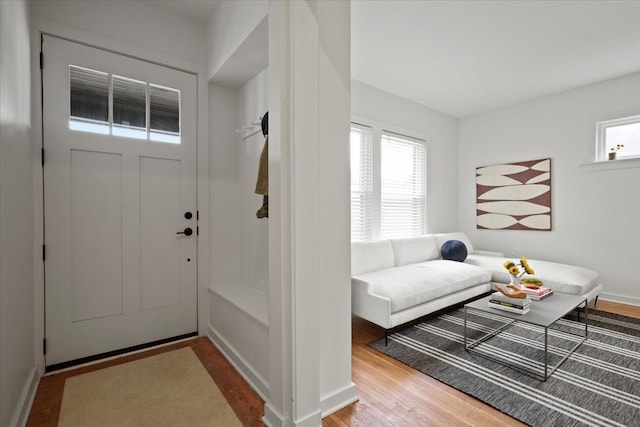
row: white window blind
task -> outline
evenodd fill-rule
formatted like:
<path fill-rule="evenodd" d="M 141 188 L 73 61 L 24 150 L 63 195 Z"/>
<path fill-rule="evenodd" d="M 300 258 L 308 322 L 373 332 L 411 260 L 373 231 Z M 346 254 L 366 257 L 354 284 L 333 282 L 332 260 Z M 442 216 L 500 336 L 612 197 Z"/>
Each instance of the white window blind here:
<path fill-rule="evenodd" d="M 381 138 L 381 223 L 380 234 L 382 238 L 411 237 L 426 233 L 426 182 L 425 175 L 426 163 L 424 142 L 399 135 L 383 131 Z"/>
<path fill-rule="evenodd" d="M 352 125 L 351 129 L 350 138 L 351 192 L 351 241 L 367 241 L 371 239 L 372 183 L 372 152 L 371 129 L 363 126 Z"/>

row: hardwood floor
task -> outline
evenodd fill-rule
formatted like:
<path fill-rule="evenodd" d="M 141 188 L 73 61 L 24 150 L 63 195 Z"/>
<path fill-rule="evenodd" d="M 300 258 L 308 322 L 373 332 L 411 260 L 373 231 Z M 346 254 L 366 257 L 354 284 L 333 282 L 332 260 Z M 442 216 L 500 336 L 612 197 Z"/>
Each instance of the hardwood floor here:
<path fill-rule="evenodd" d="M 367 343 L 384 336 L 384 330 L 364 320 L 352 317 L 352 378 L 358 389 L 359 401 L 323 419 L 324 427 L 345 426 L 400 426 L 404 427 L 451 426 L 522 426 L 525 425 L 476 399 L 445 385 L 434 379 L 370 348 Z M 599 300 L 595 308 L 601 310 L 633 317 L 640 318 L 640 307 Z"/>
<path fill-rule="evenodd" d="M 384 336 L 384 330 L 364 320 L 352 317 L 352 378 L 358 389 L 359 401 L 323 419 L 324 427 L 343 426 L 389 427 L 434 426 L 522 426 L 523 424 L 485 404 L 370 348 L 367 343 Z M 211 343 L 207 338 L 201 337 L 153 350 L 45 377 L 40 382 L 28 421 L 27 426 L 40 427 L 57 426 L 65 378 L 187 346 L 192 348 L 230 404 L 243 425 L 247 427 L 264 426 L 260 420 L 263 414 L 264 403 Z M 599 300 L 596 309 L 633 317 L 640 318 L 640 307 Z"/>
<path fill-rule="evenodd" d="M 637 306 L 627 305 L 599 299 L 595 307 L 596 309 L 635 318 L 640 318 L 640 307 Z"/>

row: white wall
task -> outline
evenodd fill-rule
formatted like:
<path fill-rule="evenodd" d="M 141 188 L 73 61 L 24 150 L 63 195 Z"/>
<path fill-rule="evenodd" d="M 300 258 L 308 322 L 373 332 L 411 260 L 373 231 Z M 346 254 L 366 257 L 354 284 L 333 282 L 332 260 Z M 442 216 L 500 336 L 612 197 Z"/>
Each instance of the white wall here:
<path fill-rule="evenodd" d="M 350 3 L 345 2 L 301 1 L 297 2 L 273 2 L 269 14 L 270 126 L 270 183 L 276 187 L 271 189 L 270 202 L 275 211 L 270 221 L 270 396 L 265 408 L 265 418 L 269 425 L 321 426 L 321 418 L 357 399 L 355 387 L 351 381 L 350 340 L 349 194 L 350 48 Z"/>
<path fill-rule="evenodd" d="M 257 120 L 268 110 L 267 91 L 268 71 L 264 70 L 237 90 L 210 84 L 210 95 L 211 244 L 210 266 L 211 270 L 210 305 L 208 332 L 211 339 L 260 395 L 265 399 L 268 391 L 268 361 L 264 350 L 268 345 L 268 289 L 269 281 L 268 258 L 268 219 L 257 219 L 256 212 L 262 203 L 262 196 L 254 194 L 259 157 L 265 141 L 261 131 L 244 138 L 234 131 Z M 261 130 L 259 125 L 253 129 Z"/>
<path fill-rule="evenodd" d="M 260 131 L 245 138 L 236 135 L 235 146 L 237 150 L 239 181 L 238 195 L 239 199 L 239 210 L 237 218 L 239 227 L 240 250 L 242 267 L 240 271 L 240 281 L 267 294 L 268 292 L 268 219 L 257 219 L 256 212 L 262 204 L 262 196 L 254 193 L 258 169 L 259 160 L 265 139 L 261 131 L 261 125 L 254 128 Z M 255 122 L 268 110 L 268 70 L 264 70 L 244 85 L 238 89 L 237 117 L 236 128 Z"/>
<path fill-rule="evenodd" d="M 349 142 L 351 107 L 351 52 L 350 45 L 351 29 L 350 2 L 329 2 L 317 1 L 315 13 L 319 28 L 318 115 L 318 145 L 317 149 L 318 165 L 318 257 L 316 261 L 319 275 L 317 285 L 319 290 L 317 320 L 320 332 L 318 365 L 321 416 L 325 416 L 356 400 L 356 387 L 351 381 L 351 300 L 350 247 L 350 151 Z"/>
<path fill-rule="evenodd" d="M 241 254 L 239 246 L 240 224 L 236 219 L 240 213 L 239 196 L 239 178 L 238 161 L 239 147 L 238 136 L 235 132 L 237 120 L 237 90 L 214 85 L 210 85 L 210 120 L 209 124 L 210 142 L 210 178 L 211 248 L 210 271 L 211 283 L 213 287 L 218 287 L 239 282 L 240 272 Z"/>
<path fill-rule="evenodd" d="M 267 14 L 269 0 L 253 0 L 251 1 L 220 1 L 210 18 L 207 30 L 207 42 L 208 78 L 212 79 L 220 70 L 234 53 L 264 18 Z"/>
<path fill-rule="evenodd" d="M 34 198 L 32 174 L 33 154 L 31 143 L 30 43 L 28 29 L 29 13 L 26 1 L 2 1 L 0 5 L 0 350 L 0 426 L 16 425 L 24 421 L 37 378 L 34 350 L 33 223 L 33 202 Z"/>
<path fill-rule="evenodd" d="M 640 293 L 635 266 L 640 255 L 640 193 L 637 186 L 640 181 L 640 161 L 626 161 L 619 163 L 591 164 L 594 149 L 595 121 L 640 113 L 640 73 L 638 73 L 478 115 L 461 119 L 460 134 L 460 161 L 459 214 L 460 228 L 468 234 L 476 247 L 504 251 L 508 256 L 547 259 L 588 267 L 600 273 L 603 286 L 603 298 L 640 305 Z M 552 231 L 477 230 L 475 223 L 475 167 L 508 162 L 548 158 L 552 158 Z"/>
<path fill-rule="evenodd" d="M 254 120 L 268 108 L 270 112 L 270 148 L 269 152 L 270 216 L 268 220 L 255 220 L 255 212 L 260 205 L 260 197 L 253 194 L 262 137 L 258 134 L 235 142 L 239 151 L 235 153 L 230 146 L 229 124 L 216 117 L 216 112 L 225 108 L 225 100 L 233 96 L 232 90 L 213 86 L 211 105 L 212 115 L 212 231 L 233 220 L 231 210 L 236 209 L 235 225 L 239 238 L 240 264 L 237 268 L 239 280 L 232 291 L 213 281 L 211 290 L 210 337 L 253 386 L 265 396 L 265 422 L 269 425 L 321 425 L 320 417 L 356 400 L 355 387 L 351 382 L 350 352 L 349 195 L 348 152 L 350 63 L 349 46 L 349 2 L 270 2 L 269 7 L 269 71 L 259 75 L 238 89 L 235 128 Z M 249 3 L 225 2 L 216 7 L 208 27 L 210 82 L 220 83 L 215 72 L 225 68 L 228 61 L 246 48 L 255 27 L 264 22 L 259 1 L 251 12 L 244 10 Z M 268 296 L 265 337 L 260 336 L 259 316 L 249 310 L 256 292 Z M 238 205 L 217 216 L 218 204 L 224 201 L 214 192 L 218 186 L 226 192 L 237 190 L 235 197 L 229 193 L 229 202 Z M 225 178 L 238 180 L 238 188 L 217 178 L 214 162 L 237 161 L 237 168 L 226 165 Z M 268 363 L 268 374 L 264 376 L 256 354 Z M 219 236 L 232 240 L 232 232 L 220 231 Z M 213 263 L 218 249 L 214 238 L 212 242 Z M 230 106 L 220 115 L 231 119 Z M 261 264 L 261 255 L 268 257 L 268 265 Z M 268 273 L 268 282 L 262 283 L 263 272 Z M 229 160 L 215 159 L 226 154 Z"/>
<path fill-rule="evenodd" d="M 107 36 L 115 41 L 144 48 L 144 53 L 150 49 L 192 62 L 205 63 L 206 29 L 204 25 L 185 18 L 157 5 L 151 5 L 145 2 L 96 0 L 92 1 L 70 0 L 37 0 L 32 2 L 33 15 L 61 24 L 83 29 L 90 32 Z"/>
<path fill-rule="evenodd" d="M 357 81 L 353 81 L 351 87 L 351 107 L 352 119 L 365 125 L 378 124 L 389 130 L 420 138 L 426 139 L 428 148 L 427 199 L 427 229 L 428 233 L 458 230 L 456 213 L 458 209 L 458 119 L 448 115 Z"/>
<path fill-rule="evenodd" d="M 260 156 L 264 142 L 260 125 L 253 127 L 258 133 L 236 133 L 236 129 L 254 122 L 268 110 L 268 72 L 264 67 L 255 69 L 253 63 L 249 68 L 256 73 L 242 69 L 233 78 L 229 78 L 227 60 L 236 63 L 238 57 L 266 56 L 266 52 L 254 52 L 255 49 L 266 48 L 263 44 L 256 44 L 250 39 L 254 29 L 247 26 L 247 22 L 264 23 L 267 8 L 261 6 L 262 2 L 226 2 L 218 5 L 211 16 L 208 31 L 209 55 L 207 59 L 210 69 L 216 70 L 210 80 L 210 149 L 211 193 L 210 197 L 211 247 L 210 265 L 211 279 L 209 293 L 208 336 L 263 399 L 267 399 L 269 388 L 269 358 L 265 356 L 269 338 L 268 313 L 269 272 L 268 265 L 268 219 L 257 219 L 256 212 L 262 204 L 262 197 L 254 193 Z M 262 16 L 254 15 L 255 10 L 262 10 Z"/>

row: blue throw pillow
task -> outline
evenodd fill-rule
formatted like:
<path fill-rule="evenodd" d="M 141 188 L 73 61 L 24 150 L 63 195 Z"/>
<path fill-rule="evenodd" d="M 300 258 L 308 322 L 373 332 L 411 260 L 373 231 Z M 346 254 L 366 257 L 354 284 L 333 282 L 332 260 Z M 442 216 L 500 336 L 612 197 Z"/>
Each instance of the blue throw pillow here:
<path fill-rule="evenodd" d="M 468 253 L 465 245 L 463 242 L 456 240 L 449 240 L 442 245 L 441 250 L 442 258 L 446 260 L 450 260 L 454 261 L 463 262 L 466 258 Z"/>

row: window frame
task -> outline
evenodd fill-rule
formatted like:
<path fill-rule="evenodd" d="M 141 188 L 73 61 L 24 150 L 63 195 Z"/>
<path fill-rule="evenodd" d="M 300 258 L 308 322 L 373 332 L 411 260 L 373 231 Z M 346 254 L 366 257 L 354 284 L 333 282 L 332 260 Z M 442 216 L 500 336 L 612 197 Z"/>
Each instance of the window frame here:
<path fill-rule="evenodd" d="M 420 234 L 428 233 L 430 216 L 429 203 L 430 188 L 429 171 L 430 147 L 428 136 L 418 131 L 402 128 L 390 123 L 383 122 L 364 117 L 352 116 L 350 126 L 362 127 L 371 129 L 371 142 L 373 154 L 371 171 L 373 175 L 371 181 L 373 186 L 371 221 L 371 232 L 370 241 L 381 240 L 381 217 L 382 197 L 381 193 L 382 187 L 381 167 L 382 163 L 381 154 L 381 143 L 383 132 L 389 134 L 424 144 L 424 217 L 422 227 L 424 232 Z"/>
<path fill-rule="evenodd" d="M 628 116 L 605 120 L 597 121 L 595 125 L 596 132 L 595 162 L 604 162 L 609 161 L 608 157 L 606 135 L 606 130 L 609 128 L 632 124 L 640 124 L 640 115 L 635 115 L 631 116 Z M 635 159 L 640 158 L 640 155 L 626 155 L 618 154 L 616 158 L 619 159 Z"/>

